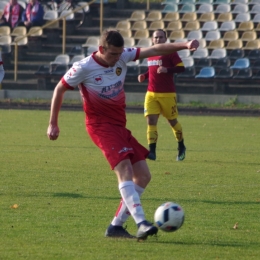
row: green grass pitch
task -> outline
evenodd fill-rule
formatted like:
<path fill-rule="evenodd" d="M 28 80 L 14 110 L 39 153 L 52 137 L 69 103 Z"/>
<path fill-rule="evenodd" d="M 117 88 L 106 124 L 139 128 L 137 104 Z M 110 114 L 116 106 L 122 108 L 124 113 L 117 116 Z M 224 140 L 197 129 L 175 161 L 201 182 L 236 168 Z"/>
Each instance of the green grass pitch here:
<path fill-rule="evenodd" d="M 163 117 L 159 118 L 158 132 L 157 161 L 148 161 L 152 176 L 152 180 L 142 198 L 142 203 L 148 220 L 153 220 L 153 215 L 157 207 L 165 201 L 172 201 L 180 204 L 185 212 L 185 222 L 181 229 L 173 233 L 158 232 L 158 238 L 152 237 L 139 244 L 136 240 L 110 239 L 104 237 L 105 230 L 112 219 L 120 199 L 115 175 L 99 150 L 91 142 L 85 130 L 83 112 L 61 112 L 59 120 L 61 133 L 57 141 L 49 141 L 46 134 L 50 112 L 43 111 L 0 110 L 0 259 L 6 260 L 21 259 L 53 259 L 62 260 L 81 259 L 94 260 L 99 259 L 150 260 L 229 259 L 259 259 L 260 249 L 260 117 L 230 117 L 180 116 L 179 120 L 183 127 L 187 150 L 186 159 L 182 162 L 176 162 L 177 145 L 169 126 Z M 127 114 L 129 128 L 140 142 L 146 146 L 146 121 L 142 114 Z M 134 235 L 137 229 L 131 217 L 127 223 L 128 231 Z M 238 222 L 238 229 L 233 228 Z"/>

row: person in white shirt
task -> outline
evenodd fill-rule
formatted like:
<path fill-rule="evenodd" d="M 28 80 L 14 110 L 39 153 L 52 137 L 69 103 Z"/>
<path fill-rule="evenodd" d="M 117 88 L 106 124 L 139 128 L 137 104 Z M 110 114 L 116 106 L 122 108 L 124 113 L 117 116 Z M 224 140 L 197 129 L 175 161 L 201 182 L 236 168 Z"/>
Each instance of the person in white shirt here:
<path fill-rule="evenodd" d="M 124 48 L 124 40 L 121 34 L 117 30 L 110 29 L 103 32 L 100 39 L 100 45 L 98 51 L 80 61 L 73 64 L 73 65 L 62 78 L 57 85 L 54 91 L 51 106 L 49 125 L 47 131 L 48 138 L 51 140 L 56 140 L 60 132 L 58 125 L 58 117 L 62 102 L 64 93 L 69 89 L 73 89 L 79 87 L 83 101 L 83 105 L 86 116 L 86 129 L 91 139 L 101 150 L 116 175 L 118 182 L 118 187 L 122 198 L 114 218 L 106 231 L 105 236 L 112 237 L 134 238 L 134 236 L 130 235 L 123 226 L 128 217 L 132 216 L 138 228 L 136 236 L 137 240 L 145 240 L 148 236 L 157 235 L 158 228 L 146 220 L 143 208 L 140 199 L 141 195 L 151 179 L 151 175 L 146 161 L 149 151 L 137 141 L 126 127 L 125 100 L 125 95 L 123 87 L 127 70 L 127 62 L 148 57 L 172 53 L 184 49 L 196 50 L 199 45 L 198 41 L 194 40 L 183 43 L 168 43 L 155 45 L 147 48 Z"/>

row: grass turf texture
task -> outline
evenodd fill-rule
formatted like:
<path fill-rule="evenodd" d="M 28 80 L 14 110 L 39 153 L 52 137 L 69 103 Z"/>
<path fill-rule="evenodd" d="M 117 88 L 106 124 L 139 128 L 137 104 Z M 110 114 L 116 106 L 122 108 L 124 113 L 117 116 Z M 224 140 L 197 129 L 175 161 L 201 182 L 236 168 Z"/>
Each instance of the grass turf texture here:
<path fill-rule="evenodd" d="M 157 207 L 166 200 L 179 203 L 185 211 L 185 224 L 175 233 L 166 233 L 159 231 L 157 239 L 153 237 L 142 243 L 131 240 L 105 238 L 104 233 L 114 214 L 120 198 L 116 183 L 116 178 L 98 148 L 93 145 L 85 131 L 83 112 L 60 112 L 60 138 L 56 141 L 49 141 L 46 136 L 49 115 L 47 111 L 0 110 L 0 171 L 1 175 L 0 188 L 0 259 L 117 259 L 141 260 L 146 259 L 186 259 L 259 259 L 260 251 L 259 224 L 260 188 L 260 133 L 260 118 L 179 116 L 179 120 L 183 125 L 187 150 L 187 156 L 184 162 L 175 162 L 177 144 L 167 123 L 164 118 L 160 118 L 158 128 L 159 137 L 158 142 L 157 161 L 148 161 L 153 178 L 142 198 L 142 202 L 148 220 L 153 220 L 153 215 Z M 142 144 L 146 146 L 146 123 L 142 114 L 128 114 L 128 127 Z M 136 227 L 131 217 L 127 223 L 129 233 L 136 234 Z M 238 229 L 232 228 L 238 221 Z"/>

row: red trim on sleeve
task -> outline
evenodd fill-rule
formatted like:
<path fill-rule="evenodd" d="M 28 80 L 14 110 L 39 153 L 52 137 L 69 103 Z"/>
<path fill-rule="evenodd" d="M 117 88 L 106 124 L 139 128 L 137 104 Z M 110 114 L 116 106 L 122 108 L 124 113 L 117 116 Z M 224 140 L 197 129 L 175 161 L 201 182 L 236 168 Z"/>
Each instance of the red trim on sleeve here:
<path fill-rule="evenodd" d="M 0 65 L 3 65 L 3 61 L 0 61 Z"/>
<path fill-rule="evenodd" d="M 61 81 L 64 86 L 68 89 L 74 90 L 73 89 L 75 88 L 71 86 L 65 81 L 64 77 L 62 77 Z"/>
<path fill-rule="evenodd" d="M 135 59 L 132 61 L 137 61 L 135 60 L 139 59 L 140 52 L 140 48 L 137 48 Z"/>

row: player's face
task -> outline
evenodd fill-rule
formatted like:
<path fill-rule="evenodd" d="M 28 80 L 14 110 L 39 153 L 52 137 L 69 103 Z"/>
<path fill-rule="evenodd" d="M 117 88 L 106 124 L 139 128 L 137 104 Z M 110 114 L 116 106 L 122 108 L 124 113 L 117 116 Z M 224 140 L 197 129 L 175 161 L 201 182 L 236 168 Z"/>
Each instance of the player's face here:
<path fill-rule="evenodd" d="M 166 40 L 165 33 L 162 31 L 157 31 L 153 33 L 153 37 L 152 40 L 153 44 L 158 44 L 165 43 L 167 39 Z"/>
<path fill-rule="evenodd" d="M 112 45 L 107 46 L 109 47 L 103 47 L 102 50 L 102 56 L 103 60 L 107 63 L 108 66 L 113 67 L 119 59 L 121 55 L 123 52 L 123 46 L 121 47 L 116 47 Z"/>

